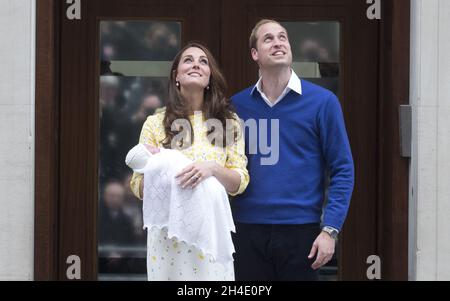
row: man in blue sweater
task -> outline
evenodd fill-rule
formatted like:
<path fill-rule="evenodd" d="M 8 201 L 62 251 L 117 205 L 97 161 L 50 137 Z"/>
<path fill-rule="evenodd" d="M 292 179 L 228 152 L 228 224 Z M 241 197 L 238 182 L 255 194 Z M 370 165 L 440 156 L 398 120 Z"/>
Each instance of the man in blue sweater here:
<path fill-rule="evenodd" d="M 354 183 L 354 170 L 352 156 L 339 101 L 332 92 L 299 78 L 291 68 L 292 56 L 287 30 L 274 20 L 262 20 L 255 26 L 250 37 L 251 58 L 259 65 L 261 77 L 256 84 L 233 96 L 232 100 L 239 116 L 245 122 L 246 146 L 250 183 L 245 192 L 233 200 L 232 205 L 237 231 L 234 240 L 236 250 L 235 259 L 236 280 L 317 280 L 317 270 L 331 259 L 335 250 L 335 241 L 347 214 Z M 329 175 L 328 197 L 325 201 L 325 183 Z M 272 151 L 268 159 L 267 145 L 271 145 Z"/>

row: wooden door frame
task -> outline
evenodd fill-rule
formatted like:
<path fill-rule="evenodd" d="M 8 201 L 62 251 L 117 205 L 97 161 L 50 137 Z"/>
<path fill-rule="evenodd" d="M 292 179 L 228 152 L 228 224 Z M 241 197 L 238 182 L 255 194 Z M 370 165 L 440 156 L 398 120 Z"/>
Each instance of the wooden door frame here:
<path fill-rule="evenodd" d="M 400 157 L 399 114 L 399 106 L 409 104 L 410 52 L 410 0 L 397 0 L 395 1 L 383 1 L 382 12 L 380 42 L 380 70 L 379 74 L 378 147 L 380 170 L 378 175 L 377 252 L 381 259 L 383 280 L 408 280 L 408 237 L 409 159 Z"/>
<path fill-rule="evenodd" d="M 59 104 L 58 100 L 59 88 L 59 56 L 58 47 L 60 39 L 58 33 L 60 21 L 58 12 L 61 0 L 41 0 L 36 2 L 36 83 L 35 116 L 35 218 L 34 245 L 34 279 L 39 281 L 46 280 L 57 280 L 58 270 L 58 194 L 59 180 L 58 176 L 59 162 L 58 140 L 59 134 Z"/>
<path fill-rule="evenodd" d="M 384 1 L 382 5 L 379 58 L 380 66 L 378 89 L 379 93 L 378 130 L 378 149 L 379 159 L 377 219 L 377 252 L 382 261 L 382 276 L 384 280 L 408 280 L 408 274 L 408 159 L 400 158 L 398 122 L 398 105 L 409 103 L 410 7 L 410 0 Z M 36 134 L 35 151 L 35 209 L 34 280 L 57 280 L 59 267 L 58 239 L 60 224 L 58 213 L 59 177 L 59 135 L 60 131 L 59 112 L 60 67 L 59 58 L 60 44 L 59 31 L 61 22 L 59 13 L 61 1 L 55 0 L 38 0 L 37 4 L 36 29 L 36 103 L 35 130 Z"/>

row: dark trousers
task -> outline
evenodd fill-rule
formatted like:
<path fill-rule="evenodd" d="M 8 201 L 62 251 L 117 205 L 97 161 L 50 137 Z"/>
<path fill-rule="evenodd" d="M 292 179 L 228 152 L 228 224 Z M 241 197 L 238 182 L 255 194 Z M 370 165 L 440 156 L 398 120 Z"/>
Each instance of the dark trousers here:
<path fill-rule="evenodd" d="M 314 241 L 320 233 L 320 224 L 290 225 L 248 224 L 236 223 L 236 234 L 233 235 L 233 240 L 236 252 L 234 256 L 235 277 L 237 281 L 313 281 L 318 280 L 318 273 L 310 267 L 316 258 L 307 259 Z"/>

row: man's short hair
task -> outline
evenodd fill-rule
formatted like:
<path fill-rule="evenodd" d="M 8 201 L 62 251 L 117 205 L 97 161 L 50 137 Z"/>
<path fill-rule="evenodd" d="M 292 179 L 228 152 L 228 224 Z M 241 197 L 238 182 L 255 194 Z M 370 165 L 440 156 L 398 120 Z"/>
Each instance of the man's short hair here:
<path fill-rule="evenodd" d="M 256 48 L 257 38 L 257 32 L 260 27 L 265 24 L 270 23 L 275 23 L 279 25 L 284 28 L 279 22 L 271 19 L 262 19 L 256 24 L 252 30 L 249 40 L 250 51 L 253 48 L 257 49 Z"/>

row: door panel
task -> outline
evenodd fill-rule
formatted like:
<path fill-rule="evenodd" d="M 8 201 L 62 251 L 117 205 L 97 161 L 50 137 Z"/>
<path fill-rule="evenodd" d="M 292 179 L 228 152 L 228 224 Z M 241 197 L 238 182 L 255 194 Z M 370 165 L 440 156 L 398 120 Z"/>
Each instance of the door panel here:
<path fill-rule="evenodd" d="M 222 60 L 227 78 L 239 78 L 239 82 L 232 83 L 235 91 L 254 83 L 257 79 L 257 65 L 251 61 L 248 46 L 248 39 L 253 24 L 263 18 L 275 19 L 282 22 L 295 23 L 299 28 L 302 24 L 326 24 L 325 21 L 338 23 L 340 30 L 338 68 L 338 89 L 333 89 L 333 85 L 324 78 L 316 82 L 336 92 L 340 100 L 343 110 L 355 164 L 355 187 L 348 216 L 339 240 L 337 253 L 339 270 L 339 279 L 366 279 L 366 260 L 369 255 L 377 254 L 376 245 L 377 179 L 377 131 L 378 89 L 377 85 L 378 73 L 378 48 L 379 22 L 366 19 L 366 1 L 304 1 L 282 0 L 275 3 L 271 1 L 241 0 L 223 2 L 224 19 L 222 35 L 224 45 L 235 44 L 231 51 L 222 52 Z M 303 41 L 303 45 L 308 44 L 308 36 L 293 37 L 290 32 L 290 39 L 294 57 L 305 62 L 308 58 L 302 57 L 301 50 L 296 47 L 293 41 Z M 227 31 L 232 25 L 245 29 L 241 31 Z M 240 68 L 245 65 L 244 73 Z M 235 11 L 240 11 L 237 18 Z M 326 59 L 318 60 L 325 63 Z M 315 47 L 321 44 L 317 42 Z"/>
<path fill-rule="evenodd" d="M 98 229 L 98 280 L 119 280 L 123 279 L 146 280 L 146 234 L 143 229 L 142 212 L 142 202 L 133 195 L 129 184 L 133 173 L 124 163 L 124 159 L 129 149 L 138 142 L 142 126 L 148 116 L 154 113 L 156 109 L 164 106 L 167 95 L 167 76 L 170 72 L 172 61 L 182 45 L 182 22 L 174 20 L 125 20 L 121 21 L 103 20 L 100 24 L 100 46 L 99 53 L 100 59 L 99 96 L 100 131 L 99 142 L 99 181 Z"/>
<path fill-rule="evenodd" d="M 112 274 L 103 273 L 105 269 L 111 272 L 125 270 L 129 275 L 129 280 L 133 278 L 132 274 L 142 273 L 142 252 L 132 248 L 126 244 L 113 245 L 101 244 L 97 250 L 98 239 L 104 242 L 105 237 L 100 217 L 107 211 L 102 211 L 106 184 L 111 204 L 115 203 L 121 192 L 117 179 L 122 180 L 122 186 L 126 181 L 123 177 L 124 160 L 123 151 L 138 141 L 118 139 L 125 136 L 132 138 L 138 136 L 131 128 L 127 134 L 125 117 L 116 111 L 106 109 L 105 98 L 117 96 L 115 106 L 121 102 L 117 100 L 140 78 L 160 78 L 174 54 L 169 54 L 170 58 L 162 58 L 159 68 L 153 68 L 153 74 L 140 74 L 143 70 L 148 71 L 148 65 L 141 68 L 144 61 L 155 67 L 157 59 L 152 54 L 128 48 L 136 45 L 124 45 L 130 32 L 126 32 L 124 41 L 101 41 L 112 45 L 100 44 L 101 31 L 115 30 L 118 34 L 118 28 L 139 30 L 147 21 L 149 29 L 156 24 L 179 24 L 181 41 L 178 41 L 177 49 L 188 40 L 199 40 L 208 45 L 215 56 L 219 57 L 219 37 L 214 35 L 219 30 L 219 24 L 213 16 L 218 15 L 219 6 L 213 1 L 193 1 L 98 0 L 82 2 L 81 20 L 69 20 L 63 17 L 61 32 L 61 77 L 61 114 L 60 163 L 59 174 L 61 181 L 59 196 L 59 209 L 60 225 L 58 249 L 59 265 L 58 279 L 66 279 L 66 259 L 71 255 L 77 255 L 81 261 L 82 280 L 98 279 L 98 255 L 100 255 L 100 279 L 119 279 Z M 121 142 L 119 149 L 100 147 L 106 139 L 105 145 L 114 146 Z M 116 50 L 117 57 L 109 61 L 105 59 L 105 55 L 113 55 Z M 63 5 L 60 14 L 65 17 L 67 7 Z M 144 84 L 144 88 L 152 85 L 152 79 Z M 163 92 L 164 78 L 158 84 Z M 133 260 L 123 261 L 124 256 Z M 126 27 L 130 22 L 135 26 Z M 113 128 L 120 130 L 109 131 Z M 141 104 L 135 104 L 135 108 Z"/>

